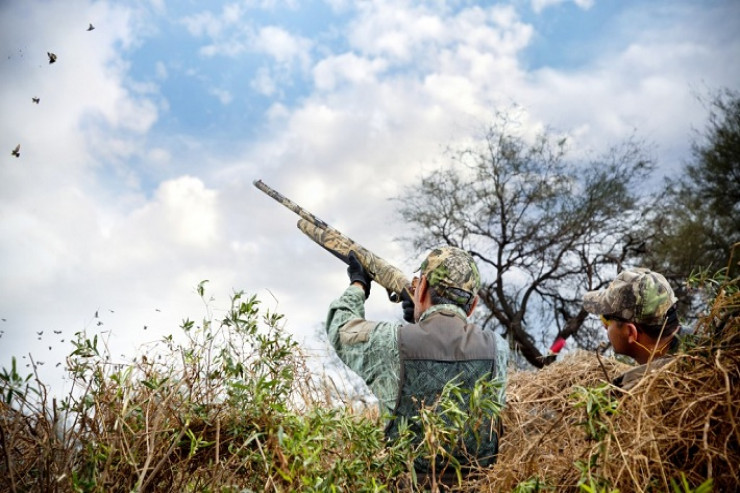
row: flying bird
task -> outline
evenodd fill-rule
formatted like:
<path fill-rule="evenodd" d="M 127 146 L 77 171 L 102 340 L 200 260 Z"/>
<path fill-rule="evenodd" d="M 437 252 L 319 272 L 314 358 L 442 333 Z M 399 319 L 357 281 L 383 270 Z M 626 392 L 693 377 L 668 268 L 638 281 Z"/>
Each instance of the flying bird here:
<path fill-rule="evenodd" d="M 11 155 L 18 158 L 19 156 L 20 158 L 20 144 L 19 144 L 11 151 Z"/>
<path fill-rule="evenodd" d="M 51 64 L 55 63 L 57 59 L 57 55 L 53 53 L 49 52 L 47 52 L 47 54 L 49 58 L 49 64 Z"/>
<path fill-rule="evenodd" d="M 32 97 L 32 102 L 36 104 L 39 104 L 40 100 L 40 98 L 36 97 Z"/>
<path fill-rule="evenodd" d="M 95 29 L 95 28 L 90 22 L 88 29 L 87 27 L 87 31 L 91 31 Z"/>

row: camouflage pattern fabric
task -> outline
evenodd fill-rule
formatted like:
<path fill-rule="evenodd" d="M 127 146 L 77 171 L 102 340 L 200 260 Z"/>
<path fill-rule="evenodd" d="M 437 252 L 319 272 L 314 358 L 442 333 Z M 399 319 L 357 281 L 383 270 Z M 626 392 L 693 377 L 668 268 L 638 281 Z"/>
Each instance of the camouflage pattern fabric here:
<path fill-rule="evenodd" d="M 587 292 L 583 298 L 583 307 L 589 313 L 615 316 L 628 321 L 648 325 L 658 325 L 663 324 L 667 311 L 678 301 L 668 281 L 660 274 L 644 268 L 634 268 L 622 271 L 607 289 Z"/>
<path fill-rule="evenodd" d="M 356 286 L 349 286 L 342 295 L 331 303 L 325 325 L 329 341 L 344 364 L 363 379 L 379 402 L 381 411 L 389 417 L 395 408 L 400 382 L 400 358 L 398 344 L 398 329 L 406 323 L 402 321 L 373 322 L 365 320 L 365 297 L 364 290 Z M 508 347 L 502 337 L 495 333 L 498 348 L 495 378 L 502 382 L 498 401 L 503 403 L 505 398 L 506 372 L 508 365 Z M 438 305 L 430 308 L 422 314 L 421 321 L 440 310 L 453 311 L 464 320 L 468 317 L 459 307 L 451 305 Z"/>
<path fill-rule="evenodd" d="M 499 379 L 505 372 L 506 360 L 499 357 L 499 352 L 507 353 L 506 345 L 493 332 L 483 330 L 467 321 L 461 312 L 436 309 L 417 324 L 407 325 L 401 328 L 399 334 L 399 349 L 401 361 L 401 385 L 399 398 L 393 419 L 386 429 L 387 436 L 392 439 L 397 436 L 403 422 L 414 435 L 413 443 L 419 444 L 425 435 L 422 425 L 416 418 L 421 406 L 430 407 L 441 413 L 442 420 L 451 425 L 451 417 L 443 412 L 444 407 L 436 408 L 437 400 L 447 384 L 454 381 L 460 390 L 460 394 L 452 398 L 464 413 L 471 411 L 470 400 L 476 382 L 484 379 L 490 381 L 498 379 L 497 385 L 483 387 L 479 390 L 487 393 L 478 397 L 490 399 L 504 405 L 505 376 Z M 490 414 L 472 416 L 460 432 L 450 436 L 454 442 L 444 445 L 446 452 L 452 455 L 458 463 L 465 466 L 474 464 L 486 466 L 494 462 L 498 448 L 499 421 Z M 414 460 L 416 471 L 431 471 L 431 464 L 427 454 L 422 454 Z M 435 454 L 436 471 L 442 470 L 448 461 L 442 454 Z"/>
<path fill-rule="evenodd" d="M 476 264 L 472 256 L 463 250 L 455 247 L 446 246 L 435 249 L 428 255 L 419 268 L 420 273 L 427 277 L 428 283 L 436 289 L 439 294 L 456 303 L 467 304 L 477 295 L 481 285 L 480 275 Z"/>
<path fill-rule="evenodd" d="M 365 294 L 363 289 L 355 286 L 349 286 L 339 298 L 331 303 L 325 326 L 329 340 L 339 357 L 349 368 L 363 379 L 379 402 L 381 412 L 390 415 L 395 407 L 399 386 L 400 365 L 397 330 L 404 322 L 375 322 L 365 321 Z"/>
<path fill-rule="evenodd" d="M 391 440 L 398 436 L 399 427 L 405 424 L 416 437 L 415 442 L 419 442 L 424 435 L 420 421 L 410 420 L 407 417 L 417 415 L 419 408 L 432 406 L 438 398 L 440 390 L 445 384 L 454 380 L 463 389 L 472 389 L 478 379 L 491 374 L 491 360 L 478 360 L 454 362 L 441 362 L 429 360 L 406 361 L 405 372 L 406 383 L 396 411 L 398 418 L 392 421 L 386 433 Z M 498 424 L 490 417 L 486 417 L 480 421 L 476 421 L 477 427 L 468 426 L 460 435 L 452 449 L 446 449 L 461 465 L 473 465 L 487 466 L 494 463 L 498 449 Z M 419 471 L 429 471 L 431 464 L 428 458 L 420 456 L 415 459 L 415 468 Z M 440 455 L 435 459 L 437 471 L 442 470 L 447 463 Z M 463 401 L 459 402 L 460 409 L 469 412 L 469 396 L 464 396 Z M 450 420 L 445 416 L 446 425 L 451 425 Z M 492 395 L 486 398 L 497 399 Z"/>

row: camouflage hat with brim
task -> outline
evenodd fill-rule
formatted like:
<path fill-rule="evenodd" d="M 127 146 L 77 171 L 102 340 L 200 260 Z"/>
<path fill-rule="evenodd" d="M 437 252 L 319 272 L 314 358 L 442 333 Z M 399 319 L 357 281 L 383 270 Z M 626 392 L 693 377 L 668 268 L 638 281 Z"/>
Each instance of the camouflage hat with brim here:
<path fill-rule="evenodd" d="M 648 325 L 659 325 L 664 323 L 667 311 L 678 301 L 671 287 L 663 275 L 644 268 L 634 268 L 622 271 L 605 290 L 592 291 L 585 293 L 583 299 L 583 307 L 588 312 L 594 314 L 615 316 L 627 321 Z"/>
<path fill-rule="evenodd" d="M 481 286 L 480 275 L 476 263 L 469 253 L 459 248 L 448 246 L 433 249 L 422 263 L 419 269 L 420 273 L 426 277 L 428 284 L 434 287 L 438 294 L 458 304 L 468 304 L 477 294 Z"/>

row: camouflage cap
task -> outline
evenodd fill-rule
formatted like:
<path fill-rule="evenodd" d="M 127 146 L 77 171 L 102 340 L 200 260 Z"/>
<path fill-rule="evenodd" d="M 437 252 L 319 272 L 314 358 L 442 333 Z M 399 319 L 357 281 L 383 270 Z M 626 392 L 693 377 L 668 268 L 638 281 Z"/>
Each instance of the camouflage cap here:
<path fill-rule="evenodd" d="M 583 298 L 583 307 L 589 313 L 615 316 L 628 321 L 648 325 L 658 325 L 663 324 L 667 311 L 678 301 L 670 285 L 664 276 L 644 268 L 634 268 L 625 270 L 619 274 L 607 289 L 587 292 Z"/>
<path fill-rule="evenodd" d="M 426 277 L 429 284 L 434 287 L 438 294 L 460 304 L 468 304 L 477 294 L 481 286 L 480 275 L 476 263 L 470 254 L 459 248 L 448 246 L 444 246 L 431 251 L 419 268 L 420 273 Z"/>

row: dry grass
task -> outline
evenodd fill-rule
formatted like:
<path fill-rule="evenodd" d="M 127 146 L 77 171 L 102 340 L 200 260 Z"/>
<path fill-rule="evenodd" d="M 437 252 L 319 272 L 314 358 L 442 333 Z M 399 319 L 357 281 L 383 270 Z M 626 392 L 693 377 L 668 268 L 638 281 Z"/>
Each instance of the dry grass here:
<path fill-rule="evenodd" d="M 17 375 L 15 367 L 0 374 L 0 491 L 88 491 L 92 492 L 167 491 L 321 491 L 335 484 L 348 491 L 375 491 L 374 481 L 381 484 L 403 471 L 393 449 L 386 449 L 382 430 L 374 420 L 355 417 L 350 409 L 339 409 L 312 382 L 297 344 L 282 332 L 279 315 L 259 313 L 256 299 L 242 300 L 237 293 L 230 314 L 217 325 L 206 319 L 200 328 L 187 321 L 183 327 L 189 342 L 179 345 L 167 337 L 154 349 L 164 353 L 162 358 L 143 358 L 131 365 L 109 365 L 107 352 L 81 334 L 66 364 L 77 385 L 75 391 L 59 403 L 50 400 L 42 382 Z"/>
<path fill-rule="evenodd" d="M 720 292 L 712 310 L 700 323 L 696 345 L 688 348 L 670 363 L 649 373 L 631 391 L 623 391 L 607 383 L 629 366 L 612 359 L 601 359 L 594 353 L 579 352 L 538 372 L 519 372 L 512 375 L 508 391 L 508 404 L 503 416 L 505 429 L 498 463 L 476 482 L 466 486 L 465 491 L 513 491 L 518 485 L 522 491 L 581 491 L 593 487 L 598 491 L 617 489 L 622 492 L 672 491 L 671 479 L 679 483 L 682 476 L 694 487 L 711 478 L 716 491 L 737 491 L 740 472 L 740 293 L 733 289 Z M 601 398 L 591 401 L 591 418 L 586 414 L 586 396 Z"/>
<path fill-rule="evenodd" d="M 192 345 L 172 346 L 167 365 L 144 360 L 128 367 L 112 368 L 89 340 L 79 340 L 77 353 L 68 359 L 69 372 L 83 385 L 64 403 L 49 402 L 42 385 L 33 393 L 34 382 L 3 369 L 0 410 L 0 491 L 329 491 L 333 486 L 345 491 L 416 491 L 408 479 L 414 452 L 406 443 L 387 445 L 377 420 L 331 407 L 319 389 L 307 389 L 308 377 L 295 344 L 281 336 L 277 317 L 258 314 L 255 300 L 237 300 L 231 313 L 217 328 L 205 322 L 201 333 L 187 327 Z M 510 378 L 507 405 L 502 416 L 505 430 L 497 464 L 472 476 L 456 490 L 473 492 L 600 491 L 610 492 L 691 491 L 671 484 L 684 478 L 693 489 L 711 478 L 716 491 L 736 491 L 740 474 L 740 295 L 735 284 L 719 292 L 711 312 L 700 322 L 701 337 L 670 363 L 648 374 L 627 393 L 608 383 L 629 365 L 580 351 L 538 372 L 515 372 Z M 303 401 L 290 400 L 297 388 L 306 391 Z M 312 406 L 296 407 L 298 401 Z"/>

